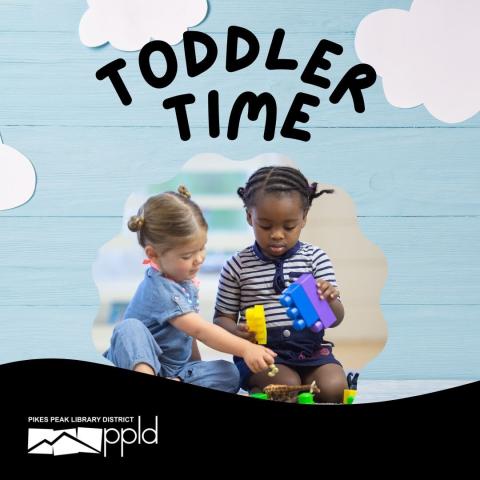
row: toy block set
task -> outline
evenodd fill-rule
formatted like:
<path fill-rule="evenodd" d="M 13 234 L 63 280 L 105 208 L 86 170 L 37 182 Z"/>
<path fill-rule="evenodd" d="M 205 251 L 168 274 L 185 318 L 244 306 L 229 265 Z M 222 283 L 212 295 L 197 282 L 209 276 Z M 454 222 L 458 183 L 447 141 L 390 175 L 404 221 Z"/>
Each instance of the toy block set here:
<path fill-rule="evenodd" d="M 290 385 L 271 384 L 264 388 L 263 392 L 255 393 L 249 395 L 250 397 L 265 400 L 279 401 L 291 403 L 306 404 L 315 404 L 315 394 L 320 393 L 320 390 L 314 381 L 311 385 L 298 385 L 294 386 Z M 353 404 L 357 394 L 357 386 L 359 374 L 358 372 L 350 372 L 347 376 L 348 389 L 344 389 L 343 404 Z"/>
<path fill-rule="evenodd" d="M 282 292 L 278 302 L 287 309 L 286 314 L 292 321 L 294 330 L 302 330 L 309 327 L 312 332 L 318 333 L 332 326 L 336 321 L 336 317 L 326 300 L 321 300 L 318 294 L 316 280 L 312 274 L 304 274 Z M 268 385 L 263 392 L 250 394 L 252 398 L 277 401 L 294 402 L 301 404 L 315 404 L 315 394 L 321 392 L 314 382 L 310 385 L 300 385 L 294 386 L 274 384 Z M 256 343 L 263 345 L 267 345 L 267 333 L 265 313 L 263 305 L 256 305 L 246 309 L 245 316 L 248 330 L 255 333 Z M 356 397 L 359 373 L 351 372 L 347 376 L 348 388 L 344 390 L 343 404 L 353 404 Z M 273 364 L 268 375 L 273 377 L 279 370 Z"/>
<path fill-rule="evenodd" d="M 253 307 L 247 308 L 245 314 L 247 326 L 249 331 L 255 333 L 256 342 L 261 345 L 265 345 L 267 342 L 267 338 L 266 323 L 264 309 L 263 305 L 256 305 Z"/>
<path fill-rule="evenodd" d="M 313 332 L 319 332 L 335 323 L 336 319 L 335 315 L 326 300 L 320 300 L 318 295 L 316 281 L 312 274 L 303 274 L 299 279 L 282 292 L 279 300 L 282 305 L 287 308 L 287 315 L 293 320 L 293 327 L 297 330 L 302 330 L 309 327 Z"/>

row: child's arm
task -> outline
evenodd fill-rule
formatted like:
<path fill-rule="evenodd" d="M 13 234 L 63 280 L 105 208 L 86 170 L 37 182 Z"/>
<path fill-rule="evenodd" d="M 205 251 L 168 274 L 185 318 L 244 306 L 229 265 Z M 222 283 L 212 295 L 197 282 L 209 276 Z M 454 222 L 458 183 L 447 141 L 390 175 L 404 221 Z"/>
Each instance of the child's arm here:
<path fill-rule="evenodd" d="M 340 295 L 336 287 L 331 282 L 336 283 L 334 269 L 331 261 L 327 254 L 321 250 L 317 249 L 313 263 L 313 274 L 316 279 L 318 294 L 321 300 L 326 300 L 334 313 L 336 318 L 335 323 L 331 325 L 330 329 L 337 326 L 343 321 L 344 315 L 344 309 L 342 304 L 338 297 Z M 324 277 L 328 277 L 329 281 L 323 279 Z"/>
<path fill-rule="evenodd" d="M 201 361 L 201 355 L 199 350 L 198 345 L 196 338 L 193 338 L 192 345 L 192 351 L 190 359 L 190 361 Z"/>
<path fill-rule="evenodd" d="M 321 300 L 327 300 L 328 303 L 335 315 L 337 320 L 330 328 L 333 328 L 339 325 L 343 321 L 344 315 L 344 308 L 338 297 L 339 297 L 339 292 L 332 284 L 325 280 L 317 279 L 318 294 Z"/>
<path fill-rule="evenodd" d="M 224 329 L 218 326 L 205 321 L 201 316 L 193 312 L 191 312 L 169 321 L 173 326 L 204 343 L 210 347 L 225 353 L 229 353 L 243 358 L 250 369 L 255 373 L 265 370 L 274 363 L 275 353 L 269 349 L 265 347 L 251 343 L 245 340 L 233 335 Z"/>
<path fill-rule="evenodd" d="M 249 332 L 246 325 L 237 325 L 238 313 L 240 306 L 240 300 L 241 292 L 239 272 L 237 268 L 241 262 L 240 257 L 234 256 L 224 264 L 220 277 L 217 295 L 215 313 L 213 323 L 223 328 L 232 334 L 249 341 L 256 343 L 254 332 Z M 225 313 L 220 310 L 219 307 L 223 310 L 226 308 L 229 312 L 235 313 Z"/>
<path fill-rule="evenodd" d="M 236 322 L 236 315 L 232 314 L 226 314 L 219 311 L 215 309 L 215 315 L 213 320 L 214 324 L 215 324 L 223 328 L 232 334 L 251 342 L 255 342 L 255 332 L 249 332 L 246 326 L 242 327 L 238 326 Z"/>

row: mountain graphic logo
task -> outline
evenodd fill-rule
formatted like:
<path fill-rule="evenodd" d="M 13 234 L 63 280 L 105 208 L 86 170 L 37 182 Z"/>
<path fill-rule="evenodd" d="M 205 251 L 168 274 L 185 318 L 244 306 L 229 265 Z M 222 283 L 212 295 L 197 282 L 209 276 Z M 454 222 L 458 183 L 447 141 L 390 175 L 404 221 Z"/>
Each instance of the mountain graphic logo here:
<path fill-rule="evenodd" d="M 61 430 L 28 428 L 28 454 L 66 455 L 70 454 L 85 453 L 99 454 L 102 453 L 103 429 L 97 428 L 86 428 L 81 427 Z"/>

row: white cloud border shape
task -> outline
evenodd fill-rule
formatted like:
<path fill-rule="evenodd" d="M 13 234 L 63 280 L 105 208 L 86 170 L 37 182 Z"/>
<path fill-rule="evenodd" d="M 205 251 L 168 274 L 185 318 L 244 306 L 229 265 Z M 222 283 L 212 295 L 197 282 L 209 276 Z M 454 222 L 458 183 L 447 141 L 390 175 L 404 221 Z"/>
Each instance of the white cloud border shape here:
<path fill-rule="evenodd" d="M 88 0 L 89 8 L 82 17 L 79 27 L 80 42 L 89 47 L 97 47 L 109 42 L 114 48 L 124 51 L 134 51 L 139 50 L 152 39 L 162 40 L 172 45 L 179 43 L 182 39 L 184 33 L 188 28 L 199 24 L 205 17 L 208 11 L 208 0 Z"/>
<path fill-rule="evenodd" d="M 34 193 L 36 185 L 36 174 L 32 163 L 23 155 L 15 149 L 7 145 L 0 144 L 0 211 L 15 208 L 25 203 L 31 198 Z"/>
<path fill-rule="evenodd" d="M 358 26 L 355 41 L 355 49 L 361 61 L 371 64 L 383 79 L 384 92 L 388 102 L 397 107 L 410 108 L 423 104 L 433 117 L 447 123 L 457 123 L 468 119 L 480 111 L 480 58 L 478 54 L 480 47 L 480 30 L 477 25 L 480 18 L 480 0 L 414 0 L 409 11 L 394 9 L 379 10 L 365 17 Z"/>

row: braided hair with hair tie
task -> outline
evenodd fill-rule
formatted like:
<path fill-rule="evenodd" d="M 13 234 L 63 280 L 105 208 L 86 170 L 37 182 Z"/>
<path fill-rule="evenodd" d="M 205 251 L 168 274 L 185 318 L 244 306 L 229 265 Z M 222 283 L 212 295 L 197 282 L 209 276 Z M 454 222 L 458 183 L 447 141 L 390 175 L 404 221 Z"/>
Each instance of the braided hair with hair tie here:
<path fill-rule="evenodd" d="M 255 200 L 257 193 L 283 193 L 298 192 L 301 198 L 304 210 L 308 211 L 314 199 L 324 194 L 329 194 L 334 193 L 334 189 L 324 189 L 317 192 L 318 184 L 317 182 L 310 184 L 300 170 L 291 167 L 283 166 L 270 166 L 260 168 L 250 176 L 245 186 L 237 189 L 237 194 L 243 201 L 244 205 L 247 209 L 254 205 Z"/>
<path fill-rule="evenodd" d="M 334 189 L 324 189 L 317 192 L 318 182 L 313 182 L 315 183 L 310 184 L 309 188 L 310 190 L 310 206 L 314 198 L 315 199 L 319 197 L 323 194 L 330 194 L 334 193 Z"/>

